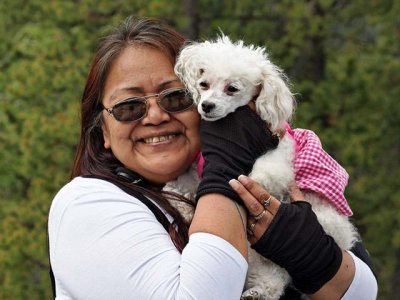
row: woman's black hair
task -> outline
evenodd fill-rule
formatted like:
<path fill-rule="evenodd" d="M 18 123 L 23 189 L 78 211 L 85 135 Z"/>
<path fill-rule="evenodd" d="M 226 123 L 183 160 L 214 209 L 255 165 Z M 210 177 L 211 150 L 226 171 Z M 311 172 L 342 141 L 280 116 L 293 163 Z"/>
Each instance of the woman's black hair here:
<path fill-rule="evenodd" d="M 169 26 L 158 20 L 143 18 L 128 17 L 110 34 L 102 40 L 93 60 L 82 97 L 81 104 L 81 130 L 79 143 L 76 152 L 71 174 L 71 178 L 79 176 L 89 176 L 99 178 L 124 185 L 134 193 L 138 192 L 154 200 L 169 214 L 175 219 L 168 229 L 170 235 L 177 248 L 181 251 L 188 241 L 188 225 L 177 211 L 169 204 L 168 199 L 173 199 L 188 202 L 185 198 L 176 194 L 163 192 L 150 184 L 143 186 L 131 184 L 116 174 L 116 169 L 123 166 L 114 155 L 111 150 L 104 147 L 104 141 L 101 127 L 102 121 L 102 95 L 107 77 L 112 64 L 125 48 L 134 45 L 138 45 L 155 48 L 161 51 L 175 64 L 175 59 L 186 40 L 183 36 Z M 156 219 L 160 220 L 164 216 L 158 215 Z"/>

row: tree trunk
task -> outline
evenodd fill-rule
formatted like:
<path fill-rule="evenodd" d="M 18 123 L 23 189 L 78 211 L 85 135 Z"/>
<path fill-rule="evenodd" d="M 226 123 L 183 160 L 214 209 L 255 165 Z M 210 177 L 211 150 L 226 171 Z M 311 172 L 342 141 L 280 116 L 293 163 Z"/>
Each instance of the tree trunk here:
<path fill-rule="evenodd" d="M 193 40 L 197 40 L 199 37 L 199 28 L 200 20 L 196 4 L 196 0 L 183 0 L 183 4 L 184 12 L 186 16 L 189 20 L 188 26 L 185 31 L 186 31 L 186 35 L 188 39 Z"/>

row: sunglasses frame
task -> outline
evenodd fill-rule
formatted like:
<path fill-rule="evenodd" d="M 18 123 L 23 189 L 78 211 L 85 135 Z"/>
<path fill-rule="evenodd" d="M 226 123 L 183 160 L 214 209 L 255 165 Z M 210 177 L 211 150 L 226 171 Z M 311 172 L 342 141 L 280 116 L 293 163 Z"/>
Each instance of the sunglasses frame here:
<path fill-rule="evenodd" d="M 148 112 L 148 103 L 147 99 L 149 98 L 156 97 L 157 99 L 156 101 L 158 106 L 164 111 L 168 113 L 179 113 L 185 111 L 189 109 L 194 105 L 194 101 L 189 92 L 186 88 L 172 88 L 161 91 L 160 93 L 143 96 L 135 96 L 124 99 L 116 103 L 111 107 L 108 108 L 103 106 L 103 107 L 116 121 L 121 122 L 132 122 L 140 120 L 146 116 Z M 122 121 L 117 119 L 113 112 L 116 106 L 120 106 L 125 103 L 129 103 L 132 102 L 140 102 L 145 104 L 146 110 L 142 117 L 132 120 Z M 183 92 L 190 97 L 192 101 L 191 105 L 184 109 L 176 111 L 169 111 L 160 104 L 163 99 L 170 94 L 176 92 Z"/>

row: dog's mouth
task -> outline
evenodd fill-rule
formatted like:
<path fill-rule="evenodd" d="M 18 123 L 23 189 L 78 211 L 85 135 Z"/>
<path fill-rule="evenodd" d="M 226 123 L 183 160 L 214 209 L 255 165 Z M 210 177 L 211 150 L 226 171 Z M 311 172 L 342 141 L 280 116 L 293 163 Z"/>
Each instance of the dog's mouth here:
<path fill-rule="evenodd" d="M 225 116 L 212 114 L 211 113 L 205 114 L 207 113 L 202 113 L 201 115 L 202 119 L 204 119 L 206 121 L 215 121 L 220 119 L 224 117 Z"/>

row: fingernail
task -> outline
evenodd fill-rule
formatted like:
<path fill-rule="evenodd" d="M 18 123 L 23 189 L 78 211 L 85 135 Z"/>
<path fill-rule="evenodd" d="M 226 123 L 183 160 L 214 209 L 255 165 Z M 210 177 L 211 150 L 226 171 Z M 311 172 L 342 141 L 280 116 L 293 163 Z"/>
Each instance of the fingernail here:
<path fill-rule="evenodd" d="M 238 187 L 239 186 L 239 182 L 235 179 L 231 179 L 229 182 L 229 184 L 230 184 L 232 188 Z"/>
<path fill-rule="evenodd" d="M 247 183 L 248 181 L 248 177 L 244 175 L 240 175 L 238 178 L 239 181 L 243 183 Z"/>

